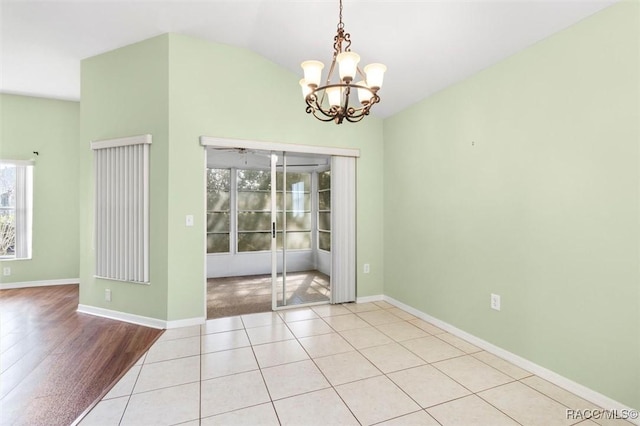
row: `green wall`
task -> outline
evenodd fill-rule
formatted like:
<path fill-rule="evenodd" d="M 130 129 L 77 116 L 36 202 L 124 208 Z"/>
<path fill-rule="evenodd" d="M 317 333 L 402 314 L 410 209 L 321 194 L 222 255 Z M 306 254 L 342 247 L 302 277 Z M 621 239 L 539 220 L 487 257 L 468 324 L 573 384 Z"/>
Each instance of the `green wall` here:
<path fill-rule="evenodd" d="M 77 279 L 79 275 L 78 198 L 78 154 L 77 149 L 79 117 L 79 103 L 5 94 L 0 94 L 0 159 L 24 160 L 35 159 L 33 196 L 34 201 L 32 237 L 32 260 L 0 261 L 0 267 L 11 267 L 11 276 L 0 276 L 0 283 L 15 283 L 52 280 Z M 32 151 L 40 152 L 37 157 Z"/>
<path fill-rule="evenodd" d="M 640 17 L 638 1 L 617 4 L 384 121 L 385 207 L 384 290 L 385 294 L 634 408 L 640 408 L 639 152 L 640 132 Z M 492 311 L 489 306 L 490 292 L 502 295 L 502 311 Z"/>
<path fill-rule="evenodd" d="M 358 270 L 365 263 L 371 263 L 371 274 L 358 274 L 358 296 L 382 294 L 382 215 L 383 209 L 382 186 L 382 121 L 372 117 L 357 125 L 321 123 L 306 114 L 298 83 L 300 77 L 247 50 L 211 43 L 171 33 L 83 61 L 82 68 L 81 148 L 84 160 L 81 175 L 84 182 L 81 203 L 86 218 L 92 218 L 92 165 L 89 140 L 146 133 L 153 134 L 151 173 L 151 286 L 144 286 L 93 279 L 92 274 L 91 223 L 88 219 L 82 224 L 81 303 L 166 320 L 178 320 L 204 316 L 204 260 L 204 193 L 205 151 L 199 144 L 199 136 L 207 136 L 314 145 L 359 148 L 362 156 L 358 161 Z M 104 288 L 112 288 L 114 300 L 110 303 L 104 302 Z M 194 228 L 184 226 L 186 214 L 194 214 Z"/>
<path fill-rule="evenodd" d="M 168 193 L 167 186 L 169 181 L 168 64 L 168 36 L 165 35 L 129 46 L 82 61 L 80 145 L 80 207 L 81 211 L 80 234 L 81 240 L 80 279 L 80 304 L 160 319 L 167 319 L 168 271 Z M 94 278 L 93 217 L 94 213 L 93 196 L 93 154 L 90 148 L 90 141 L 137 135 L 149 133 L 153 137 L 150 154 L 150 285 L 134 284 Z M 104 301 L 104 291 L 107 287 L 112 290 L 112 302 Z M 192 316 L 198 316 L 201 312 L 194 312 Z"/>

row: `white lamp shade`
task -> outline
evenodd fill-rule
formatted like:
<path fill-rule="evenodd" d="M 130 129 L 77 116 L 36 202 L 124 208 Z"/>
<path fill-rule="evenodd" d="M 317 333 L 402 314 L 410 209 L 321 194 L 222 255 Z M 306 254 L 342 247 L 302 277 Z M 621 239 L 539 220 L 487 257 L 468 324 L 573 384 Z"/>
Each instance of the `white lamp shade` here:
<path fill-rule="evenodd" d="M 372 96 L 370 91 L 366 89 L 361 88 L 357 88 L 358 98 L 361 104 L 364 104 L 369 103 L 370 99 Z M 366 82 L 364 81 L 360 81 L 355 84 L 358 86 L 367 87 Z"/>
<path fill-rule="evenodd" d="M 339 106 L 341 105 L 342 89 L 341 87 L 331 87 L 326 89 L 326 91 L 329 103 L 332 106 Z"/>
<path fill-rule="evenodd" d="M 350 52 L 343 52 L 337 55 L 336 59 L 338 63 L 340 79 L 343 81 L 347 80 L 350 81 L 354 79 L 356 75 L 357 70 L 357 66 L 360 60 L 360 57 L 357 53 L 348 51 Z"/>
<path fill-rule="evenodd" d="M 366 76 L 366 80 L 369 87 L 373 89 L 380 89 L 382 86 L 384 74 L 387 69 L 385 65 L 378 63 L 368 64 L 364 69 Z"/>
<path fill-rule="evenodd" d="M 315 85 L 316 87 L 320 85 L 322 69 L 324 68 L 324 64 L 322 62 L 314 60 L 310 60 L 302 63 L 301 66 L 304 71 L 304 79 L 308 85 Z"/>
<path fill-rule="evenodd" d="M 305 79 L 301 79 L 299 83 L 302 89 L 303 97 L 305 100 L 308 94 L 310 94 L 312 90 L 308 85 Z"/>

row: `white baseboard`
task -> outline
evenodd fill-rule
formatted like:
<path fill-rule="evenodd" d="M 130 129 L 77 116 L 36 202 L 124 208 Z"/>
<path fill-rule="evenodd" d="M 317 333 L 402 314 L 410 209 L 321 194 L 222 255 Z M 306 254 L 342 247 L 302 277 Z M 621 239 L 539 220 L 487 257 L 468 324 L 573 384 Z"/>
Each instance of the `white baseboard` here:
<path fill-rule="evenodd" d="M 429 315 L 412 307 L 385 295 L 383 300 L 402 309 L 407 312 L 471 343 L 486 351 L 510 362 L 517 366 L 526 370 L 606 410 L 614 410 L 620 412 L 630 412 L 635 410 L 627 406 L 593 390 L 519 356 L 492 344 L 443 321 Z M 628 419 L 628 421 L 640 425 L 640 419 Z"/>
<path fill-rule="evenodd" d="M 196 325 L 200 325 L 205 323 L 206 318 L 202 317 L 190 318 L 186 319 L 169 321 L 148 317 L 97 307 L 87 305 L 79 304 L 77 310 L 78 312 L 101 317 L 135 324 L 160 329 L 169 329 Z"/>
<path fill-rule="evenodd" d="M 33 287 L 53 286 L 62 285 L 78 284 L 80 280 L 79 278 L 71 278 L 67 279 L 59 279 L 47 280 L 31 281 L 8 283 L 4 283 L 0 284 L 0 290 L 9 289 L 13 289 Z"/>
<path fill-rule="evenodd" d="M 199 325 L 205 324 L 207 318 L 203 317 L 194 317 L 196 318 L 191 318 L 179 320 L 166 321 L 166 329 L 171 329 Z"/>
<path fill-rule="evenodd" d="M 378 301 L 382 301 L 384 297 L 383 295 L 372 295 L 374 296 L 369 296 L 357 297 L 356 302 L 359 303 L 366 303 Z"/>
<path fill-rule="evenodd" d="M 86 305 L 78 304 L 77 312 L 88 314 L 105 318 L 117 320 L 158 329 L 166 329 L 166 321 L 154 318 L 146 317 L 108 309 Z"/>

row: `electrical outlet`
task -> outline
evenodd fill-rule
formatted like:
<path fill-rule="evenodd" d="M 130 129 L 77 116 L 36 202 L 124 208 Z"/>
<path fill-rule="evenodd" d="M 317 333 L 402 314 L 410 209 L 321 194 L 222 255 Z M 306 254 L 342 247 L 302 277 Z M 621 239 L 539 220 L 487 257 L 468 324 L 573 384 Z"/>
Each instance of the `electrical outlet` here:
<path fill-rule="evenodd" d="M 11 274 L 11 268 L 9 267 L 3 267 L 3 276 L 10 276 Z"/>
<path fill-rule="evenodd" d="M 112 293 L 110 289 L 105 289 L 105 301 L 110 302 L 111 302 L 112 298 Z"/>
<path fill-rule="evenodd" d="M 363 272 L 368 274 L 369 272 L 370 274 L 370 264 L 366 263 L 368 264 L 364 264 Z"/>
<path fill-rule="evenodd" d="M 501 296 L 496 294 L 491 294 L 490 305 L 491 308 L 495 310 L 500 311 L 501 309 Z"/>

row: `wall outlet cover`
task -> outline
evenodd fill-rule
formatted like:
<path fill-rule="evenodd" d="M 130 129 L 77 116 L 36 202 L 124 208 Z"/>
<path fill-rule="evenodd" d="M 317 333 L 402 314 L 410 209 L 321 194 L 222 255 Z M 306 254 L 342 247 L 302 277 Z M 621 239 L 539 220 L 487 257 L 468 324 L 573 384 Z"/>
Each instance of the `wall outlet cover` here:
<path fill-rule="evenodd" d="M 501 307 L 501 299 L 500 295 L 495 294 L 491 294 L 490 305 L 491 308 L 495 310 L 500 311 Z"/>

